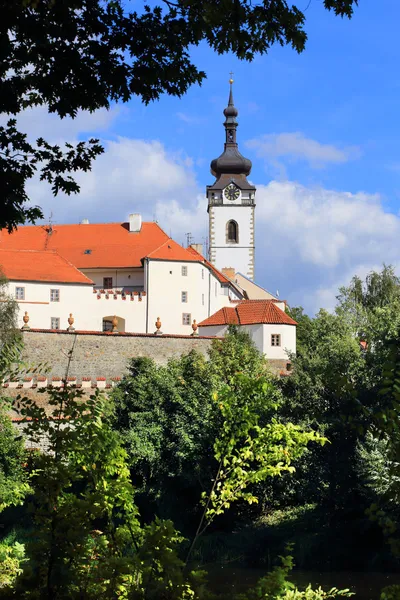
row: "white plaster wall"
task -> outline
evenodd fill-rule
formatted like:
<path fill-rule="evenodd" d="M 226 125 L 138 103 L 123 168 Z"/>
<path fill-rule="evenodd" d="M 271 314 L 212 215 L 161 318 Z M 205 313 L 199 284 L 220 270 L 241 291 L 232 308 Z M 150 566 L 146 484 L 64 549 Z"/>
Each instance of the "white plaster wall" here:
<path fill-rule="evenodd" d="M 214 326 L 200 327 L 198 331 L 200 336 L 216 336 L 221 337 L 225 336 L 228 330 L 228 326 L 224 325 L 217 325 L 219 326 Z"/>
<path fill-rule="evenodd" d="M 274 359 L 281 359 L 286 360 L 288 357 L 287 350 L 294 353 L 296 352 L 296 326 L 292 325 L 263 325 L 263 351 L 267 358 Z M 271 346 L 271 334 L 281 334 L 281 346 Z"/>
<path fill-rule="evenodd" d="M 268 359 L 288 360 L 288 355 L 287 350 L 291 352 L 296 352 L 296 327 L 291 325 L 277 325 L 256 324 L 243 326 L 244 331 L 248 332 L 255 345 L 259 351 L 264 353 Z M 208 326 L 199 328 L 200 335 L 207 336 L 225 336 L 228 330 L 228 326 L 223 325 L 217 326 Z M 271 334 L 281 334 L 281 347 L 271 346 Z"/>
<path fill-rule="evenodd" d="M 182 325 L 182 313 L 190 313 L 192 322 L 194 318 L 198 323 L 209 315 L 209 291 L 211 291 L 211 310 L 215 312 L 214 308 L 220 292 L 220 286 L 218 282 L 217 295 L 214 299 L 215 288 L 209 280 L 209 271 L 201 263 L 191 262 L 175 262 L 150 260 L 147 264 L 149 265 L 148 290 L 148 333 L 155 332 L 155 322 L 159 316 L 162 323 L 161 329 L 164 333 L 189 334 L 193 333 L 191 325 Z M 184 303 L 181 297 L 181 292 L 186 290 L 188 302 Z M 187 267 L 187 276 L 182 275 L 182 266 Z M 205 275 L 203 279 L 202 270 Z"/>
<path fill-rule="evenodd" d="M 252 325 L 247 325 L 242 328 L 247 332 L 257 348 L 260 352 L 264 352 L 264 333 L 263 329 L 264 325 L 260 324 L 256 324 Z"/>
<path fill-rule="evenodd" d="M 182 313 L 190 313 L 192 323 L 195 318 L 198 323 L 225 306 L 232 306 L 228 288 L 223 286 L 210 270 L 201 263 L 191 262 L 175 262 L 150 260 L 145 264 L 149 264 L 149 274 L 147 291 L 148 295 L 148 333 L 155 331 L 155 322 L 159 316 L 162 323 L 161 330 L 165 333 L 192 334 L 192 325 L 182 325 Z M 188 291 L 188 302 L 184 304 L 181 300 L 181 291 Z M 182 265 L 187 267 L 187 276 L 182 276 Z"/>
<path fill-rule="evenodd" d="M 23 327 L 23 317 L 26 310 L 30 316 L 29 324 L 30 328 L 50 329 L 52 316 L 60 318 L 60 328 L 65 330 L 68 326 L 68 317 L 71 312 L 75 320 L 74 327 L 81 330 L 96 331 L 102 331 L 104 317 L 115 315 L 125 320 L 125 330 L 131 332 L 145 333 L 145 319 L 146 305 L 145 296 L 140 302 L 136 295 L 132 301 L 128 298 L 124 301 L 119 294 L 115 300 L 111 294 L 108 300 L 102 294 L 99 300 L 90 285 L 50 283 L 17 282 L 10 281 L 9 286 L 10 295 L 15 296 L 15 287 L 25 287 L 25 301 L 18 301 L 19 309 L 18 323 L 19 327 Z M 60 289 L 60 302 L 50 302 L 50 289 Z"/>
<path fill-rule="evenodd" d="M 68 326 L 67 318 L 71 312 L 75 320 L 74 327 L 81 330 L 103 331 L 103 318 L 116 315 L 120 320 L 121 331 L 139 333 L 153 333 L 155 329 L 155 322 L 160 316 L 163 333 L 182 334 L 192 334 L 192 325 L 182 325 L 182 313 L 189 313 L 192 321 L 200 322 L 224 306 L 232 306 L 228 288 L 222 286 L 216 277 L 202 263 L 188 262 L 149 261 L 149 281 L 147 290 L 147 274 L 140 274 L 146 293 L 140 301 L 140 296 L 127 296 L 125 300 L 120 296 L 93 293 L 93 288 L 89 285 L 49 283 L 10 282 L 10 294 L 14 296 L 16 286 L 25 287 L 25 301 L 20 302 L 19 327 L 23 325 L 22 319 L 25 309 L 30 315 L 29 327 L 49 330 L 51 326 L 51 317 L 60 317 L 60 327 L 65 330 Z M 60 302 L 50 302 L 50 292 L 51 288 L 60 289 Z M 188 292 L 188 303 L 182 303 L 181 291 Z M 188 271 L 187 277 L 182 275 L 182 266 L 186 266 Z M 107 276 L 107 271 L 103 271 L 98 277 Z"/>
<path fill-rule="evenodd" d="M 213 218 L 210 229 L 212 239 L 210 243 L 210 261 L 220 270 L 226 267 L 231 267 L 247 276 L 252 276 L 249 268 L 252 258 L 251 252 L 254 245 L 254 225 L 252 222 L 253 207 L 233 203 L 228 205 L 226 204 L 210 207 L 210 214 Z M 226 228 L 227 222 L 233 219 L 238 223 L 239 229 L 239 243 L 227 243 L 226 238 Z"/>

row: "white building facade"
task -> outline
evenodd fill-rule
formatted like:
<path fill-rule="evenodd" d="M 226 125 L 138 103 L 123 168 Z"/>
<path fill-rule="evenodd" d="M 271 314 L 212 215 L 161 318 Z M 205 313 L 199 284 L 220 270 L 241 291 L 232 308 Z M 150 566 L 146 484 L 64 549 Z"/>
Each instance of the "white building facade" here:
<path fill-rule="evenodd" d="M 93 331 L 113 331 L 137 333 L 156 333 L 156 322 L 161 323 L 159 330 L 164 333 L 190 335 L 197 324 L 224 306 L 228 306 L 244 297 L 239 287 L 218 271 L 195 249 L 181 247 L 164 233 L 156 223 L 142 223 L 139 230 L 130 229 L 130 224 L 86 224 L 53 226 L 50 233 L 40 226 L 22 227 L 14 234 L 2 233 L 0 239 L 0 268 L 9 280 L 9 292 L 17 301 L 20 308 L 19 327 L 24 326 L 24 317 L 28 316 L 27 326 L 36 329 L 67 329 L 70 325 L 68 319 L 73 318 L 73 326 L 76 330 Z M 71 263 L 73 259 L 80 268 Z"/>

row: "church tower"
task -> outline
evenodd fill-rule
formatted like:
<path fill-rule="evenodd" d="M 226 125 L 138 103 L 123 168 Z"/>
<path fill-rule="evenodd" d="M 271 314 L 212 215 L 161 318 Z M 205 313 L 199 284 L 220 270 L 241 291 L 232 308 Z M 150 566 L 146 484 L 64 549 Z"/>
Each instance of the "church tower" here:
<path fill-rule="evenodd" d="M 220 270 L 230 268 L 253 280 L 254 276 L 254 256 L 255 252 L 254 237 L 255 196 L 256 188 L 247 181 L 247 177 L 250 173 L 252 165 L 251 161 L 243 157 L 239 151 L 237 141 L 238 111 L 234 105 L 232 88 L 233 80 L 231 79 L 228 105 L 223 112 L 225 117 L 225 141 L 223 153 L 211 162 L 211 173 L 216 179 L 213 185 L 207 186 L 206 191 L 208 200 L 210 261 Z"/>

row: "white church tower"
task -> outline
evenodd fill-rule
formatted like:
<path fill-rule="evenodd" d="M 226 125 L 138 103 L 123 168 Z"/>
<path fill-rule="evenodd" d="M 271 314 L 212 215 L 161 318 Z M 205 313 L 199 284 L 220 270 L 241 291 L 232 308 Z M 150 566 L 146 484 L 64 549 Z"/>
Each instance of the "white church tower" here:
<path fill-rule="evenodd" d="M 224 124 L 226 137 L 223 154 L 211 162 L 211 174 L 216 177 L 215 183 L 207 188 L 208 209 L 209 217 L 209 259 L 219 270 L 230 269 L 240 273 L 253 280 L 254 276 L 254 257 L 255 251 L 254 232 L 255 198 L 256 188 L 247 181 L 247 177 L 250 173 L 252 165 L 251 161 L 243 157 L 239 151 L 236 137 L 238 124 L 236 120 L 238 113 L 233 101 L 232 85 L 233 81 L 231 78 L 228 106 L 224 109 L 225 120 Z"/>

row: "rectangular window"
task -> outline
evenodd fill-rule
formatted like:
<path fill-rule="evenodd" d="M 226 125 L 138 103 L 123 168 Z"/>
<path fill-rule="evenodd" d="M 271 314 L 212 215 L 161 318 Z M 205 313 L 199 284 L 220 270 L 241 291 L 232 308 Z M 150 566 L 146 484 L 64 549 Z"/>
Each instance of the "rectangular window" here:
<path fill-rule="evenodd" d="M 51 289 L 50 292 L 50 301 L 53 302 L 59 302 L 60 300 L 60 290 L 58 289 Z"/>
<path fill-rule="evenodd" d="M 104 277 L 103 280 L 103 287 L 105 290 L 108 289 L 112 289 L 113 287 L 113 278 L 111 277 Z"/>
<path fill-rule="evenodd" d="M 189 313 L 183 313 L 182 316 L 182 324 L 185 325 L 190 325 L 191 323 L 191 314 Z"/>
<path fill-rule="evenodd" d="M 205 303 L 205 296 L 206 295 L 202 294 L 202 303 L 203 307 Z"/>
<path fill-rule="evenodd" d="M 186 266 L 182 266 L 181 268 L 181 272 L 182 276 L 187 276 L 188 274 L 188 267 Z"/>
<path fill-rule="evenodd" d="M 16 287 L 15 290 L 15 296 L 16 300 L 25 300 L 25 288 L 23 287 Z"/>
<path fill-rule="evenodd" d="M 55 330 L 59 330 L 60 328 L 60 318 L 54 317 L 52 317 L 51 320 L 51 329 Z"/>
<path fill-rule="evenodd" d="M 204 269 L 202 269 L 202 279 L 204 279 Z"/>
<path fill-rule="evenodd" d="M 188 292 L 186 291 L 182 291 L 181 294 L 181 302 L 183 303 L 187 303 L 188 301 Z"/>
<path fill-rule="evenodd" d="M 281 344 L 281 335 L 279 334 L 271 334 L 271 346 L 280 346 Z"/>

